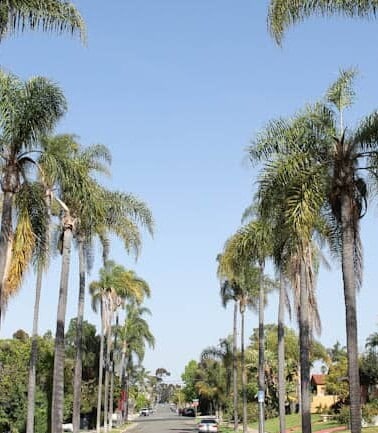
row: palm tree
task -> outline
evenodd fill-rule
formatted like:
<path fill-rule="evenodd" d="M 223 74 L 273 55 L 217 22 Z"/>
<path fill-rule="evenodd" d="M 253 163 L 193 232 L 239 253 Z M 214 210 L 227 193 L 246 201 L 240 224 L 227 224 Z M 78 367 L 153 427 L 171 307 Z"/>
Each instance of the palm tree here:
<path fill-rule="evenodd" d="M 260 275 L 261 270 L 254 266 L 249 251 L 246 255 L 241 253 L 243 239 L 238 232 L 227 241 L 225 245 L 223 254 L 218 257 L 219 264 L 218 271 L 218 276 L 224 279 L 221 287 L 225 287 L 226 291 L 224 290 L 226 300 L 234 298 L 239 306 L 241 318 L 241 355 L 242 377 L 243 409 L 243 432 L 247 431 L 247 412 L 246 389 L 246 379 L 244 345 L 244 331 L 245 311 L 247 307 L 258 310 L 260 291 L 260 284 L 263 294 L 263 305 L 266 301 L 265 295 L 272 284 L 272 282 L 265 277 L 261 278 Z"/>
<path fill-rule="evenodd" d="M 367 337 L 365 347 L 371 349 L 371 350 L 376 351 L 376 350 L 378 346 L 378 332 L 374 332 Z"/>
<path fill-rule="evenodd" d="M 121 343 L 120 377 L 121 379 L 121 389 L 126 397 L 126 401 L 122 403 L 122 416 L 124 421 L 127 421 L 128 416 L 129 394 L 129 379 L 133 363 L 133 355 L 137 356 L 139 366 L 143 360 L 145 352 L 145 347 L 146 343 L 149 347 L 153 348 L 155 344 L 155 339 L 149 328 L 147 321 L 142 316 L 145 314 L 151 314 L 149 309 L 140 305 L 135 302 L 129 302 L 126 306 L 126 318 L 122 326 L 119 331 Z"/>
<path fill-rule="evenodd" d="M 41 191 L 42 197 L 38 204 L 32 199 L 33 195 L 28 196 L 28 205 L 32 210 L 29 215 L 36 215 L 36 209 L 40 209 L 40 204 L 44 203 L 43 212 L 38 219 L 38 236 L 36 237 L 39 241 L 36 245 L 34 253 L 36 265 L 36 282 L 32 340 L 29 371 L 28 391 L 27 433 L 34 433 L 35 401 L 36 367 L 38 349 L 38 335 L 39 305 L 41 293 L 43 272 L 47 268 L 49 259 L 49 244 L 50 236 L 52 191 L 61 167 L 60 161 L 72 158 L 73 145 L 75 145 L 70 136 L 62 136 L 53 137 L 42 137 L 41 141 L 44 152 L 38 160 L 39 169 L 39 190 Z M 12 275 L 16 275 L 13 271 Z"/>
<path fill-rule="evenodd" d="M 116 314 L 116 323 L 114 333 L 114 344 L 111 351 L 111 357 L 110 398 L 109 406 L 110 410 L 109 421 L 110 427 L 109 425 L 110 430 L 112 426 L 113 403 L 114 376 L 115 368 L 114 353 L 117 346 L 117 342 L 119 319 L 119 315 L 118 311 L 121 306 L 127 307 L 127 301 L 133 304 L 133 298 L 130 298 L 130 293 L 134 290 L 139 293 L 142 293 L 143 297 L 150 297 L 150 289 L 148 283 L 144 280 L 136 275 L 134 271 L 128 270 L 129 277 L 129 281 L 127 287 L 120 288 L 117 292 L 117 294 L 119 301 L 116 306 L 115 312 Z M 131 286 L 133 286 L 133 290 Z"/>
<path fill-rule="evenodd" d="M 109 246 L 108 233 L 113 233 L 123 241 L 127 251 L 132 252 L 137 256 L 140 250 L 141 243 L 139 226 L 146 227 L 151 235 L 153 231 L 153 222 L 151 214 L 146 205 L 132 195 L 107 190 L 96 185 L 94 189 L 95 193 L 93 197 L 95 202 L 84 209 L 87 214 L 81 213 L 79 226 L 76 230 L 76 238 L 78 246 L 80 275 L 79 286 L 78 320 L 77 333 L 77 353 L 75 366 L 73 423 L 74 433 L 79 429 L 80 413 L 81 365 L 81 340 L 84 305 L 86 263 L 91 263 L 85 257 L 91 258 L 92 254 L 92 244 L 94 236 L 99 236 L 103 247 L 103 259 L 105 264 L 109 253 Z M 92 146 L 85 151 L 88 160 L 92 160 L 93 156 L 103 154 L 106 160 L 110 157 L 101 146 Z M 135 280 L 132 284 L 142 284 L 129 270 L 130 280 Z M 113 375 L 114 369 L 112 369 L 110 394 L 112 399 Z M 145 294 L 149 296 L 149 289 L 147 285 L 143 290 Z M 118 296 L 124 301 L 123 295 L 119 291 Z M 112 400 L 110 406 L 112 410 Z M 98 210 L 95 214 L 94 209 Z M 118 321 L 118 314 L 116 320 Z"/>
<path fill-rule="evenodd" d="M 103 159 L 103 152 L 94 152 L 95 156 L 94 158 L 88 158 L 88 153 L 92 151 L 77 151 L 72 159 L 66 164 L 63 177 L 58 179 L 59 193 L 64 201 L 55 197 L 63 210 L 61 213 L 61 231 L 59 244 L 62 257 L 62 263 L 57 318 L 57 322 L 55 344 L 53 386 L 52 403 L 52 415 L 51 420 L 53 433 L 57 432 L 61 429 L 61 425 L 63 421 L 63 407 L 64 391 L 63 387 L 64 381 L 64 331 L 68 285 L 68 277 L 70 265 L 70 260 L 71 244 L 73 237 L 75 226 L 79 227 L 81 215 L 88 215 L 85 209 L 96 203 L 96 192 L 95 183 L 91 176 L 93 172 L 101 172 L 105 170 L 104 164 L 95 159 L 98 157 Z M 92 214 L 94 218 L 99 210 L 95 207 L 91 207 Z"/>
<path fill-rule="evenodd" d="M 45 0 L 42 2 L 35 0 L 13 0 L 11 1 L 2 1 L 0 7 L 0 41 L 6 36 L 15 34 L 26 29 L 35 30 L 40 29 L 46 32 L 54 32 L 60 34 L 65 33 L 78 34 L 84 42 L 86 35 L 85 24 L 80 14 L 73 4 L 67 1 L 61 0 Z"/>
<path fill-rule="evenodd" d="M 228 269 L 224 256 L 219 255 L 217 259 L 219 264 L 217 273 L 221 281 L 221 285 L 220 294 L 223 307 L 227 306 L 228 302 L 232 300 L 234 302 L 233 321 L 233 400 L 234 432 L 238 429 L 238 372 L 237 364 L 238 366 L 237 357 L 237 321 L 239 298 L 241 291 L 240 287 L 235 280 L 227 279 Z"/>
<path fill-rule="evenodd" d="M 42 150 L 39 144 L 39 139 L 45 134 L 51 131 L 66 110 L 66 102 L 62 92 L 54 83 L 42 77 L 36 77 L 24 82 L 15 76 L 0 71 L 0 114 L 2 170 L 1 185 L 3 196 L 0 237 L 0 320 L 8 299 L 18 285 L 8 285 L 7 281 L 11 264 L 14 233 L 13 225 L 14 213 L 14 199 L 21 187 L 25 179 L 25 168 L 34 161 L 31 156 L 32 151 Z"/>
<path fill-rule="evenodd" d="M 101 344 L 100 355 L 99 378 L 98 403 L 97 414 L 97 431 L 100 432 L 101 397 L 102 393 L 103 357 L 104 339 L 104 332 L 107 338 L 106 366 L 105 377 L 106 381 L 105 386 L 104 415 L 104 426 L 107 431 L 108 388 L 107 387 L 109 379 L 108 373 L 108 369 L 110 362 L 111 330 L 111 326 L 114 310 L 118 302 L 118 293 L 122 293 L 125 297 L 135 299 L 138 303 L 143 300 L 144 294 L 140 286 L 131 284 L 130 274 L 124 267 L 109 260 L 99 272 L 100 279 L 91 283 L 89 287 L 92 298 L 92 308 L 96 313 L 99 303 L 102 323 L 101 330 Z"/>
<path fill-rule="evenodd" d="M 367 177 L 363 175 L 364 171 L 374 174 L 376 169 L 378 132 L 378 114 L 374 112 L 362 121 L 355 131 L 345 130 L 343 123 L 343 111 L 352 104 L 354 98 L 353 83 L 356 74 L 354 70 L 341 71 L 339 78 L 328 89 L 325 100 L 307 108 L 289 121 L 282 119 L 270 123 L 264 133 L 257 137 L 255 144 L 250 150 L 251 157 L 268 161 L 261 183 L 266 188 L 272 190 L 285 186 L 288 207 L 286 211 L 287 221 L 295 228 L 302 243 L 297 260 L 297 266 L 302 280 L 307 281 L 307 285 L 313 281 L 313 271 L 304 273 L 302 268 L 306 262 L 313 263 L 313 248 L 309 242 L 315 227 L 323 231 L 327 231 L 333 250 L 341 258 L 346 314 L 346 323 L 348 358 L 348 373 L 350 392 L 351 426 L 353 433 L 360 433 L 361 426 L 356 304 L 356 290 L 361 286 L 362 270 L 362 255 L 359 228 L 359 221 L 366 209 Z"/>
<path fill-rule="evenodd" d="M 300 0 L 296 1 L 288 0 L 271 0 L 268 15 L 268 22 L 269 30 L 279 45 L 282 41 L 283 35 L 287 28 L 313 15 L 322 16 L 330 16 L 334 15 L 350 17 L 370 18 L 375 17 L 378 5 L 378 0 L 372 0 L 353 1 L 347 0 Z"/>
<path fill-rule="evenodd" d="M 79 263 L 79 285 L 78 308 L 76 327 L 76 353 L 74 379 L 74 390 L 73 413 L 72 420 L 74 433 L 78 432 L 80 425 L 80 411 L 81 389 L 82 367 L 82 340 L 84 313 L 85 295 L 85 274 L 90 270 L 90 258 L 91 252 L 89 247 L 93 236 L 93 232 L 96 222 L 104 218 L 105 213 L 103 209 L 102 190 L 94 180 L 89 186 L 91 187 L 84 203 L 79 200 L 82 198 L 80 191 L 79 199 L 73 196 L 79 191 L 75 189 L 66 192 L 65 197 L 65 201 L 75 208 L 76 222 L 74 237 L 77 242 Z M 79 144 L 74 141 L 76 150 L 76 157 L 85 162 L 89 169 L 95 169 L 103 173 L 107 173 L 107 167 L 102 163 L 110 164 L 111 159 L 109 151 L 105 146 L 95 145 L 82 149 Z"/>
<path fill-rule="evenodd" d="M 236 245 L 234 249 L 235 253 L 235 259 L 239 258 L 240 262 L 245 264 L 244 271 L 252 264 L 256 263 L 259 270 L 259 298 L 258 305 L 259 327 L 259 371 L 258 375 L 259 399 L 259 433 L 263 433 L 265 416 L 264 411 L 265 387 L 264 360 L 264 311 L 265 301 L 264 278 L 264 272 L 265 262 L 272 254 L 273 243 L 271 229 L 262 219 L 257 219 L 252 221 L 240 229 L 235 236 L 234 241 Z"/>

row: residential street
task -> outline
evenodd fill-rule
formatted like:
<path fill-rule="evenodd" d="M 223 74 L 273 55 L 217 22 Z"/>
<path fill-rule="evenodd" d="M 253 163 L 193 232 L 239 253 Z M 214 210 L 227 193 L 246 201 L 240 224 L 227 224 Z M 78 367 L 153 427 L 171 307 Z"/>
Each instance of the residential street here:
<path fill-rule="evenodd" d="M 175 412 L 172 412 L 169 406 L 165 405 L 166 406 L 157 406 L 155 414 L 145 417 L 139 417 L 134 420 L 135 425 L 131 426 L 126 432 L 141 433 L 179 433 L 196 432 L 196 425 L 195 418 L 178 416 Z"/>

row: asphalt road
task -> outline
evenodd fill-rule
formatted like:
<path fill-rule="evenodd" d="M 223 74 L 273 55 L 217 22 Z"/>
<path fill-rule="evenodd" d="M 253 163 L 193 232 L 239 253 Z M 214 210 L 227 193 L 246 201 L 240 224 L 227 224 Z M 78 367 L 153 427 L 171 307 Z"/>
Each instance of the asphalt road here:
<path fill-rule="evenodd" d="M 144 417 L 139 417 L 134 420 L 134 425 L 129 428 L 126 432 L 135 433 L 197 433 L 195 418 L 178 416 L 175 412 L 171 411 L 170 407 L 167 405 L 164 406 L 158 405 L 154 414 Z"/>

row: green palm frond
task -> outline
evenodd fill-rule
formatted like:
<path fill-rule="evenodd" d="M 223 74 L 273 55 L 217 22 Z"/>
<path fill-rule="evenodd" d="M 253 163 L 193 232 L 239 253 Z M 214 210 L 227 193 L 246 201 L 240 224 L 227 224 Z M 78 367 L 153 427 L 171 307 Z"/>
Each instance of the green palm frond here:
<path fill-rule="evenodd" d="M 8 149 L 12 149 L 13 155 L 21 151 L 30 149 L 32 145 L 36 144 L 41 136 L 51 131 L 52 129 L 65 112 L 67 107 L 65 98 L 60 88 L 48 79 L 41 77 L 34 77 L 24 83 L 15 76 L 4 72 L 0 70 L 0 124 L 2 131 L 2 140 L 5 142 Z"/>
<path fill-rule="evenodd" d="M 327 91 L 326 96 L 327 101 L 335 106 L 340 113 L 346 108 L 350 107 L 353 103 L 355 99 L 355 91 L 353 85 L 358 72 L 357 69 L 352 68 L 344 70 L 340 70 L 338 79 L 329 87 Z"/>
<path fill-rule="evenodd" d="M 290 27 L 303 21 L 310 16 L 326 16 L 337 15 L 349 17 L 357 17 L 364 18 L 375 17 L 378 9 L 378 0 L 355 1 L 347 0 L 340 0 L 336 1 L 326 0 L 271 0 L 268 13 L 268 27 L 271 34 L 278 44 L 282 43 L 284 32 Z"/>
<path fill-rule="evenodd" d="M 364 118 L 359 125 L 352 136 L 351 141 L 354 146 L 359 145 L 362 151 L 368 151 L 374 149 L 378 142 L 378 111 L 374 111 L 374 112 Z"/>
<path fill-rule="evenodd" d="M 27 212 L 30 221 L 31 229 L 35 238 L 35 242 L 33 250 L 33 261 L 43 267 L 48 266 L 49 256 L 49 214 L 46 202 L 44 187 L 37 182 L 32 183 L 24 183 L 17 195 L 15 204 L 20 213 Z"/>
<path fill-rule="evenodd" d="M 30 264 L 35 244 L 35 236 L 32 229 L 32 225 L 27 211 L 24 208 L 19 215 L 13 241 L 11 262 L 7 280 L 3 288 L 4 290 L 2 300 L 3 305 L 6 305 L 8 299 L 16 293 L 20 286 L 28 266 Z"/>
<path fill-rule="evenodd" d="M 86 30 L 84 21 L 76 7 L 71 2 L 63 0 L 10 0 L 1 2 L 0 7 L 0 41 L 6 36 L 15 34 L 26 29 L 35 30 L 40 29 L 46 32 L 53 32 L 59 34 L 66 33 L 79 36 L 84 43 L 86 39 Z"/>

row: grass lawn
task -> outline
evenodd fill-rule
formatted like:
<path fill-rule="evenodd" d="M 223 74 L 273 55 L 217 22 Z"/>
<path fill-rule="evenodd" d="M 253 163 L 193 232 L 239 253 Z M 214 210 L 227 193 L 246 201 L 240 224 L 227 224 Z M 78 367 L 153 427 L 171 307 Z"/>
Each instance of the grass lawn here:
<path fill-rule="evenodd" d="M 313 413 L 312 418 L 312 431 L 314 432 L 330 428 L 342 426 L 342 424 L 340 424 L 336 421 L 323 422 L 319 415 Z M 291 431 L 294 433 L 301 433 L 301 419 L 299 414 L 292 414 L 286 416 L 286 430 Z M 269 433 L 279 433 L 279 418 L 274 418 L 265 421 L 265 431 Z M 258 423 L 254 423 L 250 426 L 257 430 L 258 428 Z M 370 433 L 375 433 L 374 431 Z"/>

